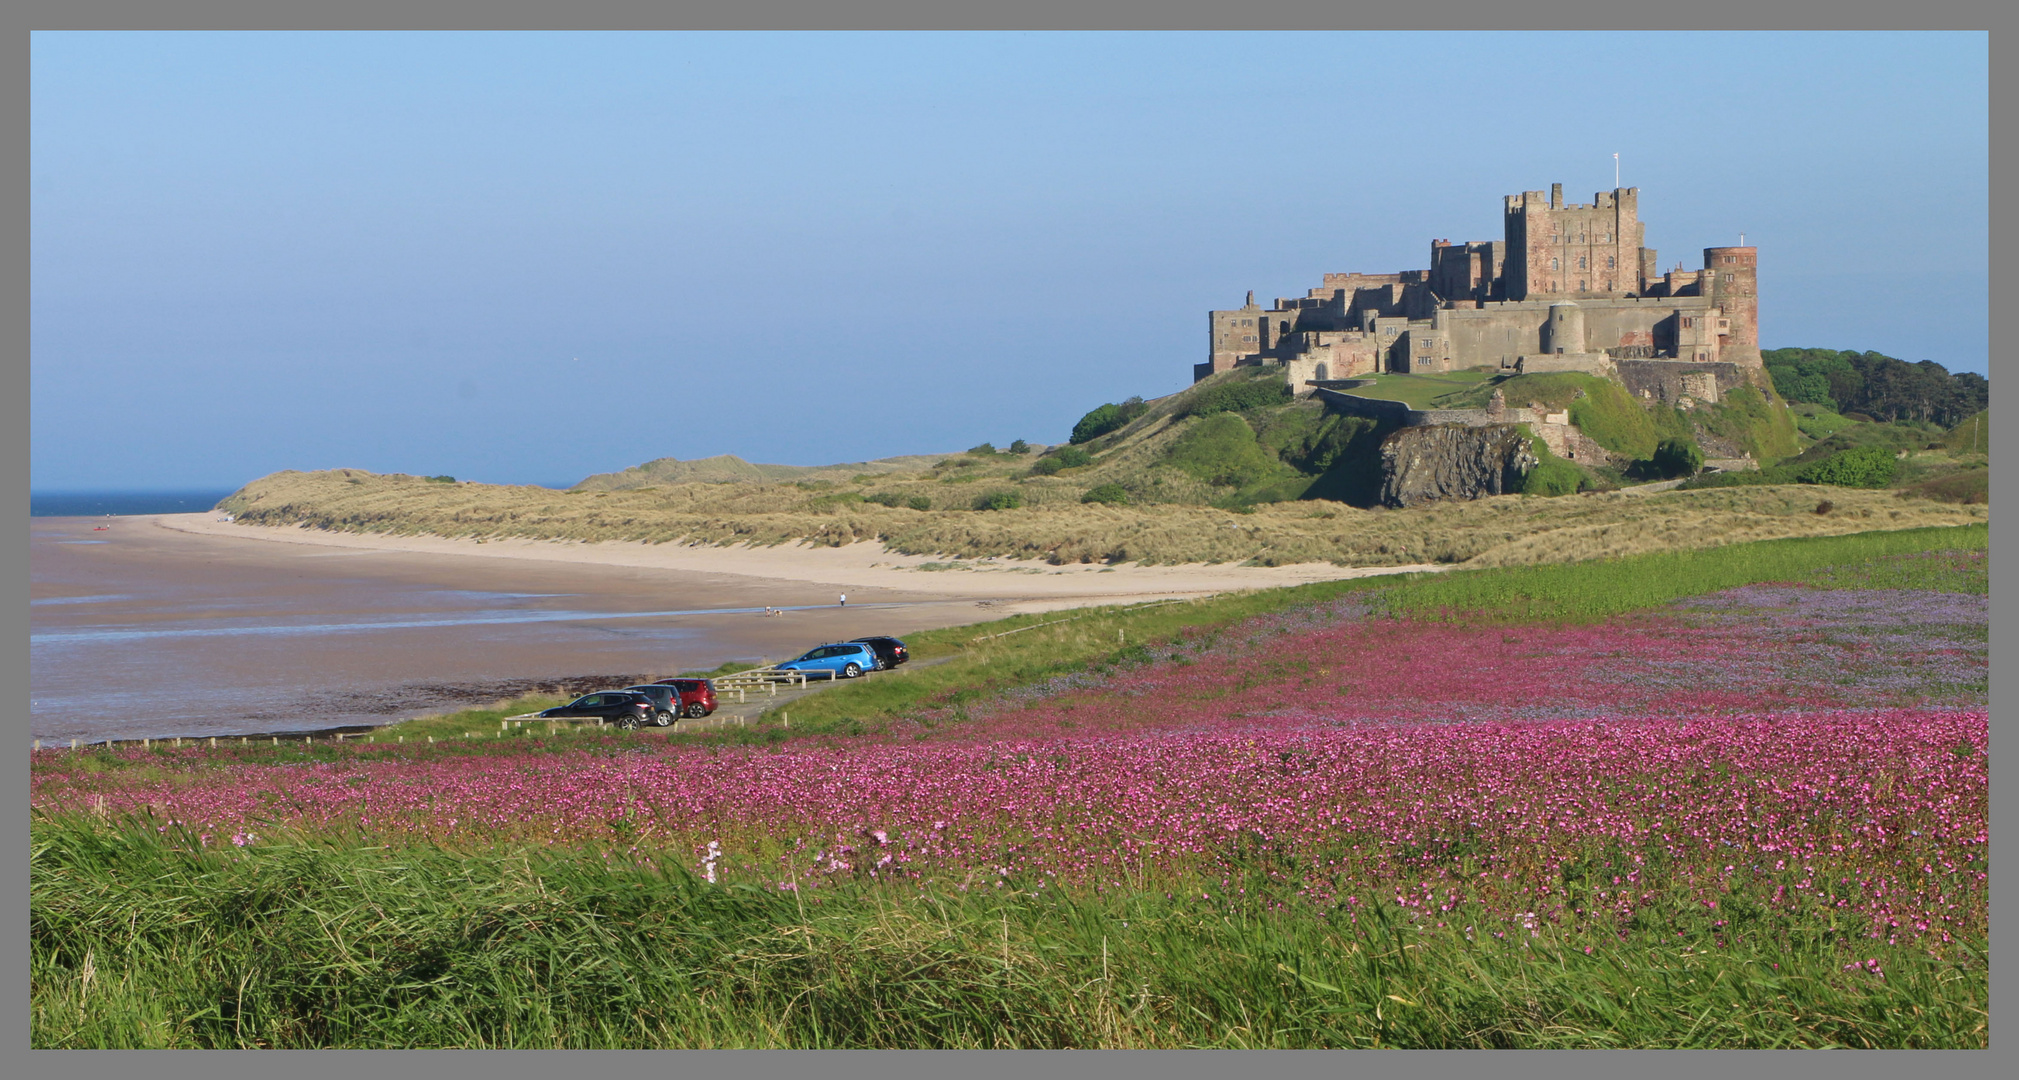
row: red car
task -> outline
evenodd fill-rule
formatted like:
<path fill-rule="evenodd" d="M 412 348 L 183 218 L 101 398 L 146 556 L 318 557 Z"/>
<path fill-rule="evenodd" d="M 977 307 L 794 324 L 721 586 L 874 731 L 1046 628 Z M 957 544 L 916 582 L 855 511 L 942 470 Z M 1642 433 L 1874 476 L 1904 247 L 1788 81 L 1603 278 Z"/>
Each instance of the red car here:
<path fill-rule="evenodd" d="M 672 678 L 657 680 L 657 685 L 666 685 L 675 687 L 679 693 L 684 706 L 681 714 L 688 718 L 701 718 L 711 714 L 717 709 L 717 699 L 711 680 L 695 678 Z"/>

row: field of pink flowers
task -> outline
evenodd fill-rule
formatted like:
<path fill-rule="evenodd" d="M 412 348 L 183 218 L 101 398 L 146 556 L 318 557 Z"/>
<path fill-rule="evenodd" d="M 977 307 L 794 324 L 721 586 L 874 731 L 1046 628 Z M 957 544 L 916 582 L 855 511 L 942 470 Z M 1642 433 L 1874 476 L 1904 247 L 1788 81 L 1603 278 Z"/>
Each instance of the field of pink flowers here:
<path fill-rule="evenodd" d="M 32 798 L 37 811 L 148 815 L 209 845 L 258 844 L 289 833 L 470 847 L 551 843 L 682 865 L 713 880 L 810 891 L 842 881 L 900 888 L 1189 891 L 1199 903 L 1304 902 L 1354 921 L 1376 906 L 1408 922 L 1492 935 L 1568 932 L 1743 935 L 1801 926 L 1931 948 L 1985 934 L 1988 779 L 1982 596 L 1758 588 L 1717 594 L 1660 614 L 1585 626 L 1478 627 L 1368 617 L 1348 603 L 1263 619 L 1145 652 L 1134 663 L 1022 691 L 958 727 L 929 714 L 899 731 L 760 747 L 668 745 L 648 737 L 615 738 L 580 749 L 514 754 L 411 747 L 356 747 L 285 765 L 199 750 L 121 750 L 122 767 L 81 770 L 60 750 L 37 756 Z"/>

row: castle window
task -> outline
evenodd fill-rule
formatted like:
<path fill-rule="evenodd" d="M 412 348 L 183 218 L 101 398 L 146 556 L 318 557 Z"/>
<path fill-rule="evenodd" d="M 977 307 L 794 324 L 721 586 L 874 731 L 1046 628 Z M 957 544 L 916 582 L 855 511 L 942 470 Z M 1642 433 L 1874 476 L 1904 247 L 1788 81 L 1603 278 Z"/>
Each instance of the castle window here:
<path fill-rule="evenodd" d="M 1615 257 L 1609 256 L 1607 269 L 1612 269 L 1616 268 L 1616 264 Z"/>
<path fill-rule="evenodd" d="M 1551 269 L 1554 270 L 1559 269 L 1559 260 L 1555 259 L 1551 259 Z"/>
<path fill-rule="evenodd" d="M 1728 272 L 1723 275 L 1723 281 L 1730 284 L 1733 280 L 1733 273 Z"/>
<path fill-rule="evenodd" d="M 1585 257 L 1579 257 L 1578 262 L 1579 269 L 1586 268 L 1586 261 Z"/>

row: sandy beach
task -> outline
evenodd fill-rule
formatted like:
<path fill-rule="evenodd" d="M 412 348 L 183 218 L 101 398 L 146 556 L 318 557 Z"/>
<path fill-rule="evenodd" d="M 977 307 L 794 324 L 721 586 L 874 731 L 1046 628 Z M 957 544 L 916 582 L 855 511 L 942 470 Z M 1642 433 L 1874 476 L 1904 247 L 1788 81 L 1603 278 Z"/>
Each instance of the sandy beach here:
<path fill-rule="evenodd" d="M 210 513 L 33 519 L 30 732 L 49 739 L 288 732 L 377 723 L 534 693 L 569 694 L 711 668 L 728 661 L 777 661 L 824 642 L 969 624 L 1009 614 L 1176 598 L 1432 567 L 1359 570 L 1330 566 L 1063 566 L 1002 560 L 948 562 L 887 552 L 880 545 L 729 547 L 407 537 L 234 524 Z"/>
<path fill-rule="evenodd" d="M 1352 569 L 1323 563 L 1270 567 L 1197 564 L 1178 566 L 1053 566 L 1040 561 L 997 559 L 950 561 L 888 551 L 878 542 L 862 542 L 838 548 L 800 544 L 763 547 L 501 539 L 488 541 L 421 536 L 329 532 L 302 527 L 255 526 L 223 521 L 217 513 L 159 515 L 132 520 L 195 536 L 337 550 L 626 568 L 824 587 L 866 602 L 890 592 L 985 601 L 1002 614 L 1176 597 L 1200 597 L 1233 590 L 1269 588 L 1363 576 L 1447 569 L 1434 564 Z"/>

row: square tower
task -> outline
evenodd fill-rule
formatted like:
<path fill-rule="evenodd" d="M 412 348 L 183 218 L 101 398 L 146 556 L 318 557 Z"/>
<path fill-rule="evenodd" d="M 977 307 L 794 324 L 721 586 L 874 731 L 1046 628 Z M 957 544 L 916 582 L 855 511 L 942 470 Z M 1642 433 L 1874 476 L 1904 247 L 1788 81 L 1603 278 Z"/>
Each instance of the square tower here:
<path fill-rule="evenodd" d="M 1504 197 L 1505 295 L 1510 300 L 1640 295 L 1644 290 L 1644 227 L 1637 217 L 1637 187 L 1595 193 L 1592 204 L 1564 204 L 1561 184 L 1555 184 L 1546 199 L 1540 190 Z"/>

